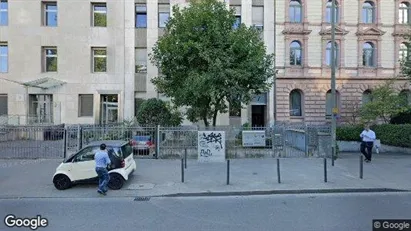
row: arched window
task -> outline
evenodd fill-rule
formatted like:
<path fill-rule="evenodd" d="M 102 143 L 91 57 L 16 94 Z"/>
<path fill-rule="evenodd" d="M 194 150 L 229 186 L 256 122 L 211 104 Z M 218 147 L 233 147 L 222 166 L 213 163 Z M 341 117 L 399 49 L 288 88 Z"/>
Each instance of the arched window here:
<path fill-rule="evenodd" d="M 375 65 L 375 59 L 376 61 L 375 53 L 375 49 L 374 44 L 370 42 L 365 42 L 363 46 L 363 66 L 370 67 L 374 67 Z"/>
<path fill-rule="evenodd" d="M 407 106 L 411 105 L 411 91 L 409 90 L 402 90 L 399 95 L 401 99 L 401 105 L 403 106 Z"/>
<path fill-rule="evenodd" d="M 329 66 L 331 66 L 332 52 L 331 50 L 332 46 L 332 42 L 328 42 L 326 49 L 326 64 Z M 339 52 L 338 45 L 339 44 L 335 43 L 334 50 L 334 55 L 335 53 L 334 59 L 334 63 L 337 68 L 338 65 L 338 58 Z"/>
<path fill-rule="evenodd" d="M 409 24 L 410 22 L 410 21 L 409 17 L 411 8 L 410 9 L 410 4 L 407 2 L 401 2 L 399 6 L 399 15 L 398 22 L 401 24 Z"/>
<path fill-rule="evenodd" d="M 290 1 L 289 10 L 289 14 L 290 22 L 294 22 L 298 23 L 302 22 L 302 5 L 300 1 L 298 0 L 292 0 Z"/>
<path fill-rule="evenodd" d="M 362 95 L 362 105 L 364 105 L 372 101 L 372 96 L 371 92 L 372 94 L 371 90 L 367 89 L 369 90 L 365 90 Z"/>
<path fill-rule="evenodd" d="M 332 91 L 330 90 L 328 90 L 326 94 L 326 116 L 332 116 L 333 102 Z M 336 106 L 339 110 L 340 112 L 340 94 L 337 90 L 336 92 L 335 103 Z"/>
<path fill-rule="evenodd" d="M 363 3 L 362 10 L 362 22 L 368 24 L 375 23 L 375 4 L 371 1 L 367 1 Z"/>
<path fill-rule="evenodd" d="M 326 5 L 326 22 L 331 23 L 332 23 L 331 18 L 332 20 L 332 0 L 328 0 L 327 4 Z M 335 23 L 338 23 L 339 21 L 339 8 L 338 3 L 336 0 L 335 11 Z"/>
<path fill-rule="evenodd" d="M 302 93 L 300 90 L 296 89 L 295 89 L 290 92 L 289 98 L 290 116 L 302 116 Z"/>
<path fill-rule="evenodd" d="M 297 41 L 293 41 L 290 45 L 290 65 L 302 65 L 302 50 L 301 43 Z"/>
<path fill-rule="evenodd" d="M 401 43 L 400 45 L 399 56 L 399 60 L 403 60 L 407 58 L 409 54 L 409 48 L 410 48 L 409 44 L 405 43 Z"/>

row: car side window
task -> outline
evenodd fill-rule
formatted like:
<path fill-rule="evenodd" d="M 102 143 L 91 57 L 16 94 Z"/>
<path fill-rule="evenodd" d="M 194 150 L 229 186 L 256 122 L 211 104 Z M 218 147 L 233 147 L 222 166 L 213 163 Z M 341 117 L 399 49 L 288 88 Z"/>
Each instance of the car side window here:
<path fill-rule="evenodd" d="M 108 151 L 109 155 L 113 155 L 117 157 L 121 157 L 120 150 L 120 149 L 116 147 L 112 148 L 110 148 L 112 147 L 108 148 Z"/>
<path fill-rule="evenodd" d="M 98 149 L 94 147 L 88 147 L 84 149 L 75 157 L 74 162 L 77 162 L 90 161 L 94 160 L 94 156 L 96 152 Z"/>

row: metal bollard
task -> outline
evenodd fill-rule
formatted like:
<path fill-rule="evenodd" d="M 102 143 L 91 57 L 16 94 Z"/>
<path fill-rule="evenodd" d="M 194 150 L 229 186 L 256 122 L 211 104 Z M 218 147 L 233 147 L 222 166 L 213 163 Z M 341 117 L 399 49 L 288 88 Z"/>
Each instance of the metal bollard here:
<path fill-rule="evenodd" d="M 281 183 L 280 170 L 280 161 L 278 157 L 277 160 L 277 173 L 278 183 Z"/>
<path fill-rule="evenodd" d="M 68 137 L 67 130 L 65 127 L 63 135 L 64 139 L 63 155 L 63 158 L 66 159 L 67 157 L 67 144 L 68 140 L 67 142 Z"/>
<path fill-rule="evenodd" d="M 187 167 L 187 148 L 185 148 L 184 158 L 185 160 L 184 168 L 186 169 Z"/>
<path fill-rule="evenodd" d="M 227 185 L 229 185 L 230 177 L 230 161 L 231 160 L 227 159 Z"/>
<path fill-rule="evenodd" d="M 335 147 L 332 147 L 332 166 L 334 166 L 334 162 L 335 160 L 334 161 L 335 155 L 334 156 Z"/>
<path fill-rule="evenodd" d="M 184 184 L 184 160 L 182 157 L 181 162 L 181 180 Z"/>
<path fill-rule="evenodd" d="M 325 156 L 324 161 L 324 182 L 327 182 L 327 159 Z"/>
<path fill-rule="evenodd" d="M 360 159 L 359 157 L 360 161 L 360 167 L 359 165 L 360 169 L 360 179 L 363 179 L 363 155 L 360 155 Z"/>

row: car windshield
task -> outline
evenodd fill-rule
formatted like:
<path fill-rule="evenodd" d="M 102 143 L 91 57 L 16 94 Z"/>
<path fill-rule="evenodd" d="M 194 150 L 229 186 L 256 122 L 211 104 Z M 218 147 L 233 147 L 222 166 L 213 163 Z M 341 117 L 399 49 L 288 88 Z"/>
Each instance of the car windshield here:
<path fill-rule="evenodd" d="M 134 135 L 133 140 L 138 141 L 150 141 L 150 136 L 135 136 Z"/>

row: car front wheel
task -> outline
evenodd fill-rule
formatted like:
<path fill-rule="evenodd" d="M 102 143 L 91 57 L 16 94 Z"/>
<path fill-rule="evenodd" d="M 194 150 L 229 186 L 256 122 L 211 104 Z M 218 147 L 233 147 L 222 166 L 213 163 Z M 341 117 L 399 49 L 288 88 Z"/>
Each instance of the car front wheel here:
<path fill-rule="evenodd" d="M 64 190 L 70 188 L 72 186 L 72 182 L 71 181 L 68 177 L 68 176 L 61 174 L 57 175 L 53 178 L 53 183 L 56 189 L 60 190 Z"/>
<path fill-rule="evenodd" d="M 116 190 L 121 189 L 124 183 L 124 179 L 120 174 L 116 173 L 111 173 L 110 175 L 110 179 L 108 185 L 109 188 L 113 190 Z"/>

